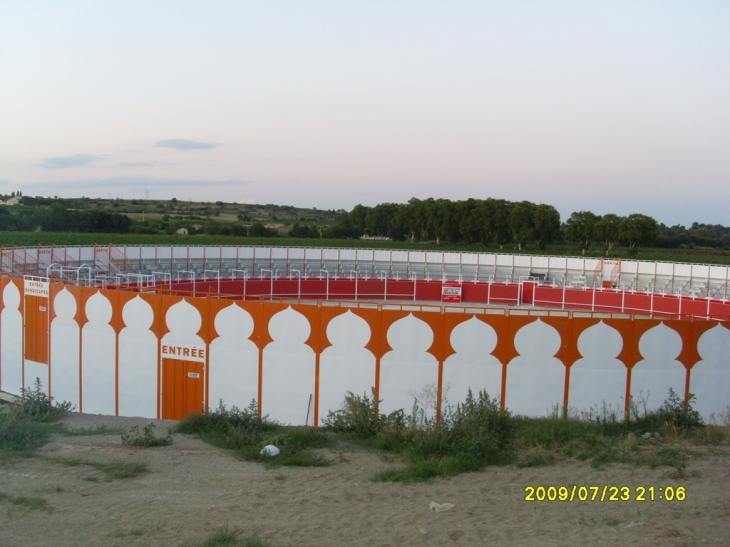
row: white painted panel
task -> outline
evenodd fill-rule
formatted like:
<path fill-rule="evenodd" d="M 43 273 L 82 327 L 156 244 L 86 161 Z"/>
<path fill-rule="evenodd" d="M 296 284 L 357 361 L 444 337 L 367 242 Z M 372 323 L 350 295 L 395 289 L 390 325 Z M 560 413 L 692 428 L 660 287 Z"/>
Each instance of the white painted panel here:
<path fill-rule="evenodd" d="M 408 252 L 406 251 L 398 251 L 394 250 L 393 252 L 392 250 L 392 262 L 407 262 L 408 260 Z"/>
<path fill-rule="evenodd" d="M 274 259 L 286 259 L 288 255 L 287 254 L 287 248 L 272 248 L 271 251 L 271 257 Z"/>
<path fill-rule="evenodd" d="M 77 311 L 77 305 L 75 297 L 65 288 L 57 293 L 53 301 L 53 305 L 55 316 L 50 325 L 51 335 L 51 394 L 58 402 L 69 401 L 79 410 L 80 334 L 80 329 L 74 318 Z"/>
<path fill-rule="evenodd" d="M 501 398 L 502 365 L 497 358 L 492 355 L 497 343 L 497 335 L 493 328 L 474 317 L 458 325 L 451 333 L 450 342 L 456 353 L 448 357 L 444 364 L 442 382 L 442 404 L 451 404 L 454 408 L 459 403 L 464 402 L 470 388 L 475 398 L 481 390 L 485 390 L 491 398 Z"/>
<path fill-rule="evenodd" d="M 723 266 L 710 266 L 710 277 L 712 281 L 716 282 L 720 282 L 724 283 L 728 279 L 727 274 L 727 267 Z"/>
<path fill-rule="evenodd" d="M 610 411 L 615 411 L 621 420 L 624 413 L 627 369 L 623 363 L 616 358 L 622 350 L 623 342 L 620 332 L 602 322 L 583 331 L 578 341 L 578 349 L 583 358 L 577 360 L 570 369 L 569 408 L 582 412 L 593 410 L 600 414 L 604 407 Z"/>
<path fill-rule="evenodd" d="M 548 257 L 538 256 L 540 257 L 533 257 L 532 263 L 532 267 L 535 268 L 546 269 L 550 266 L 549 265 L 550 258 Z"/>
<path fill-rule="evenodd" d="M 684 395 L 686 379 L 686 368 L 675 358 L 680 354 L 682 347 L 681 338 L 677 332 L 662 323 L 644 333 L 639 344 L 639 350 L 644 359 L 640 361 L 633 367 L 631 381 L 631 395 L 634 403 L 643 411 L 645 402 L 647 410 L 656 410 L 668 396 L 668 391 L 671 387 L 681 399 Z"/>
<path fill-rule="evenodd" d="M 237 247 L 233 246 L 223 246 L 221 252 L 221 257 L 226 260 L 235 260 L 237 257 Z"/>
<path fill-rule="evenodd" d="M 552 269 L 565 270 L 567 267 L 568 259 L 564 257 L 548 257 L 549 268 Z"/>
<path fill-rule="evenodd" d="M 373 253 L 373 257 L 375 261 L 386 261 L 386 262 L 390 260 L 390 252 L 388 251 L 376 250 Z"/>
<path fill-rule="evenodd" d="M 158 387 L 157 382 L 158 342 L 157 337 L 150 329 L 154 320 L 154 313 L 151 306 L 138 296 L 124 304 L 122 315 L 125 326 L 119 333 L 119 376 L 118 380 L 119 404 L 119 414 L 123 416 L 133 416 L 157 418 L 157 401 Z"/>
<path fill-rule="evenodd" d="M 479 264 L 481 265 L 492 266 L 496 265 L 497 255 L 491 254 L 480 254 L 479 257 Z"/>
<path fill-rule="evenodd" d="M 191 260 L 198 260 L 204 257 L 205 248 L 198 246 L 189 247 L 188 255 Z"/>
<path fill-rule="evenodd" d="M 652 263 L 646 262 L 638 262 L 638 273 L 641 275 L 648 275 L 653 276 L 655 271 L 655 263 L 651 262 Z"/>
<path fill-rule="evenodd" d="M 638 262 L 634 261 L 630 261 L 622 260 L 621 265 L 620 272 L 623 277 L 632 276 L 637 275 L 638 271 L 638 266 L 639 268 Z M 675 269 L 675 275 L 677 272 Z"/>
<path fill-rule="evenodd" d="M 664 262 L 656 262 L 656 269 L 657 275 L 666 276 L 671 276 L 673 273 L 673 264 Z"/>
<path fill-rule="evenodd" d="M 443 260 L 444 264 L 452 264 L 456 265 L 460 264 L 461 255 L 458 253 L 449 252 L 443 254 Z"/>
<path fill-rule="evenodd" d="M 498 254 L 500 255 L 496 255 L 496 265 L 499 266 L 512 267 L 514 259 L 514 255 Z"/>
<path fill-rule="evenodd" d="M 173 250 L 173 258 L 177 261 L 183 261 L 187 260 L 188 252 L 188 247 L 184 246 L 177 246 L 172 248 Z"/>
<path fill-rule="evenodd" d="M 25 370 L 24 371 L 25 388 L 35 390 L 36 379 L 40 380 L 40 384 L 42 392 L 48 395 L 49 368 L 47 364 L 41 363 L 26 359 L 24 363 Z"/>
<path fill-rule="evenodd" d="M 479 256 L 479 255 L 472 253 L 465 253 L 461 255 L 461 263 L 464 264 L 474 265 L 478 264 Z"/>
<path fill-rule="evenodd" d="M 674 272 L 675 276 L 688 277 L 691 275 L 692 265 L 688 264 L 684 264 L 676 263 L 674 267 Z"/>
<path fill-rule="evenodd" d="M 366 321 L 349 311 L 331 320 L 327 327 L 327 337 L 332 345 L 324 350 L 320 357 L 319 394 L 319 412 L 320 424 L 330 411 L 334 411 L 340 408 L 347 390 L 358 395 L 366 394 L 372 398 L 372 389 L 375 384 L 375 356 L 364 347 L 369 341 L 371 334 L 370 328 Z"/>
<path fill-rule="evenodd" d="M 70 256 L 75 256 L 79 260 L 87 261 L 88 260 L 94 260 L 94 247 L 88 246 L 89 247 L 66 248 L 66 253 Z"/>
<path fill-rule="evenodd" d="M 698 345 L 698 351 L 702 359 L 691 370 L 689 391 L 697 397 L 693 407 L 700 412 L 705 421 L 709 423 L 713 412 L 716 416 L 716 422 L 722 424 L 722 417 L 728 410 L 730 403 L 730 331 L 723 326 L 719 325 L 704 333 L 700 338 Z"/>
<path fill-rule="evenodd" d="M 300 248 L 289 248 L 289 256 L 290 260 L 302 260 L 304 257 L 304 249 Z"/>
<path fill-rule="evenodd" d="M 409 259 L 412 265 L 419 264 L 423 264 L 426 259 L 426 253 L 421 251 L 409 251 Z"/>
<path fill-rule="evenodd" d="M 244 408 L 248 406 L 252 400 L 258 400 L 258 347 L 249 338 L 254 330 L 254 323 L 250 314 L 235 304 L 233 304 L 219 311 L 214 320 L 215 329 L 219 336 L 211 342 L 209 361 L 210 400 L 209 405 L 215 409 L 221 400 L 229 408 L 233 406 Z"/>
<path fill-rule="evenodd" d="M 20 292 L 16 285 L 11 282 L 6 285 L 2 292 L 4 307 L 0 315 L 0 368 L 2 391 L 16 395 L 20 395 L 22 386 L 22 316 L 19 310 L 21 299 Z"/>
<path fill-rule="evenodd" d="M 554 357 L 560 347 L 560 336 L 557 330 L 538 319 L 538 320 L 521 328 L 515 336 L 515 347 L 519 355 L 510 362 L 507 368 L 507 376 L 505 402 L 507 408 L 513 413 L 528 416 L 544 416 L 550 413 L 555 407 L 562 408 L 564 392 L 565 368 L 561 361 Z"/>
<path fill-rule="evenodd" d="M 586 268 L 586 271 L 588 271 L 588 267 L 583 259 L 571 257 L 567 259 L 567 269 L 571 271 L 583 271 L 584 267 Z"/>
<path fill-rule="evenodd" d="M 355 260 L 356 254 L 356 253 L 354 249 L 340 249 L 340 259 L 343 260 L 349 260 L 347 261 Z"/>
<path fill-rule="evenodd" d="M 153 246 L 146 246 L 140 248 L 141 254 L 141 258 L 147 260 L 154 260 L 156 257 L 156 248 Z"/>
<path fill-rule="evenodd" d="M 314 396 L 315 382 L 315 355 L 312 349 L 305 344 L 310 334 L 311 328 L 307 319 L 300 313 L 290 307 L 272 316 L 269 325 L 269 333 L 273 340 L 263 350 L 263 372 L 262 376 L 263 390 L 261 405 L 264 414 L 268 414 L 269 418 L 285 424 L 304 425 L 307 418 L 310 396 Z M 312 422 L 313 403 L 309 415 L 309 424 Z"/>
<path fill-rule="evenodd" d="M 414 402 L 414 398 L 426 391 L 433 391 L 438 383 L 438 363 L 434 356 L 427 352 L 433 341 L 433 332 L 427 323 L 410 315 L 392 323 L 387 335 L 388 344 L 394 349 L 386 353 L 381 359 L 379 396 L 382 400 L 381 411 L 387 414 L 400 408 L 410 415 Z M 432 417 L 436 408 L 425 408 Z"/>
<path fill-rule="evenodd" d="M 527 255 L 514 255 L 514 261 L 515 267 L 522 268 L 529 268 L 531 263 L 531 256 Z"/>
<path fill-rule="evenodd" d="M 239 247 L 238 250 L 238 255 L 239 259 L 250 259 L 253 257 L 254 249 L 253 247 Z"/>
<path fill-rule="evenodd" d="M 338 249 L 322 249 L 322 258 L 325 260 L 335 260 L 335 262 L 338 258 Z"/>
<path fill-rule="evenodd" d="M 112 316 L 112 306 L 108 299 L 98 291 L 87 300 L 85 309 L 88 322 L 83 326 L 82 333 L 82 409 L 83 413 L 112 415 L 116 414 L 116 334 L 109 322 Z"/>
<path fill-rule="evenodd" d="M 367 262 L 372 262 L 374 259 L 374 251 L 369 249 L 356 249 L 356 255 L 358 262 L 362 261 Z"/>

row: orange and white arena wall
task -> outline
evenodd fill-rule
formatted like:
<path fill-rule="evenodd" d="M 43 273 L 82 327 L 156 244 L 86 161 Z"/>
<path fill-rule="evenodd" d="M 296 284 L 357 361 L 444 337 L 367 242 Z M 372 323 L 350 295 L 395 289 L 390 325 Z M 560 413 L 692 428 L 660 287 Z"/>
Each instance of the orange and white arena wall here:
<path fill-rule="evenodd" d="M 8 249 L 0 250 L 0 390 L 16 395 L 39 379 L 44 390 L 58 400 L 71 401 L 80 412 L 177 419 L 223 400 L 225 405 L 243 407 L 256 400 L 262 413 L 283 423 L 316 425 L 343 402 L 345 392 L 363 393 L 375 388 L 383 412 L 412 407 L 415 396 L 431 391 L 436 408 L 463 401 L 468 390 L 486 390 L 513 413 L 538 416 L 565 405 L 578 412 L 608 406 L 624 415 L 630 399 L 646 402 L 648 410 L 659 406 L 671 388 L 680 395 L 695 394 L 697 408 L 706 420 L 725 411 L 730 399 L 730 305 L 727 301 L 728 267 L 720 266 L 513 255 L 341 249 L 236 247 L 97 246 Z"/>

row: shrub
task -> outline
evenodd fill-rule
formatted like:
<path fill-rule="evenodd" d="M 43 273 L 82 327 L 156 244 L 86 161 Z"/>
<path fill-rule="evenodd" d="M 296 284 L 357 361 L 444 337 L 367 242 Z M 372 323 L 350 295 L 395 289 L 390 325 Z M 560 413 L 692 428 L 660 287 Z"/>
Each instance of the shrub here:
<path fill-rule="evenodd" d="M 179 423 L 177 430 L 182 433 L 197 434 L 205 441 L 218 446 L 236 451 L 245 460 L 263 461 L 272 465 L 301 466 L 316 466 L 331 465 L 330 461 L 320 456 L 307 453 L 307 449 L 327 446 L 330 441 L 317 428 L 308 428 L 284 427 L 263 417 L 259 417 L 257 404 L 255 400 L 244 410 L 233 407 L 228 411 L 221 401 L 216 410 L 190 416 Z M 276 445 L 281 451 L 280 456 L 272 457 L 261 453 L 261 449 L 268 444 Z"/>
<path fill-rule="evenodd" d="M 168 427 L 167 435 L 163 437 L 158 437 L 154 435 L 154 425 L 151 421 L 140 433 L 139 426 L 133 426 L 128 432 L 121 434 L 121 439 L 123 444 L 127 445 L 145 447 L 152 447 L 167 446 L 173 443 L 172 432 Z"/>
<path fill-rule="evenodd" d="M 345 396 L 344 402 L 340 409 L 328 413 L 327 417 L 323 419 L 323 426 L 335 432 L 349 433 L 357 437 L 364 438 L 373 437 L 384 429 L 397 430 L 404 428 L 407 420 L 402 410 L 398 410 L 388 415 L 382 414 L 378 415 L 378 408 L 381 401 L 376 398 L 374 389 L 372 389 L 372 398 L 365 393 L 361 396 L 348 391 Z"/>
<path fill-rule="evenodd" d="M 27 419 L 40 422 L 48 422 L 57 420 L 61 418 L 74 408 L 71 402 L 55 403 L 53 398 L 45 394 L 42 389 L 40 378 L 36 378 L 33 388 L 21 388 L 21 397 L 18 401 L 10 403 L 10 412 L 22 419 Z"/>

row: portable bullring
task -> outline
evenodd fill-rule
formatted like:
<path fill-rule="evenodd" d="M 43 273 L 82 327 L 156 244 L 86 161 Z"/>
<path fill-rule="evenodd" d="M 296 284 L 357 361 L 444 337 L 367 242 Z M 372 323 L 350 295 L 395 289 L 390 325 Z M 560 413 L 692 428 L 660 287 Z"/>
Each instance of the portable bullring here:
<path fill-rule="evenodd" d="M 58 400 L 71 401 L 79 412 L 172 419 L 222 403 L 243 408 L 256 399 L 261 413 L 283 423 L 316 425 L 341 404 L 347 391 L 364 394 L 375 388 L 383 412 L 413 408 L 414 396 L 431 401 L 435 413 L 445 404 L 463 401 L 468 391 L 486 390 L 514 413 L 539 416 L 566 406 L 577 411 L 606 406 L 625 414 L 632 399 L 651 409 L 659 406 L 669 391 L 697 396 L 696 407 L 706 420 L 725 411 L 730 400 L 730 304 L 727 300 L 728 266 L 498 254 L 349 249 L 112 245 L 108 246 L 15 248 L 0 250 L 0 390 L 16 395 L 39 379 L 44 390 Z"/>

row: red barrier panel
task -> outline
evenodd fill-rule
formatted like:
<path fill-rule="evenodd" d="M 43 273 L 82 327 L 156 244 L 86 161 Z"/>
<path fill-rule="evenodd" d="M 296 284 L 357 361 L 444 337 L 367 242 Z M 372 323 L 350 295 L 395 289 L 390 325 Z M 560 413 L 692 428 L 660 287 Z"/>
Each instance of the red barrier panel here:
<path fill-rule="evenodd" d="M 595 310 L 599 311 L 620 312 L 622 311 L 622 294 L 620 291 L 608 290 L 596 291 L 595 296 Z"/>
<path fill-rule="evenodd" d="M 462 284 L 462 302 L 477 303 L 486 303 L 487 301 L 489 285 L 484 283 L 467 282 Z"/>
<path fill-rule="evenodd" d="M 491 283 L 489 289 L 489 303 L 500 304 L 511 304 L 515 305 L 518 303 L 519 295 L 519 285 L 515 284 L 505 284 Z"/>

